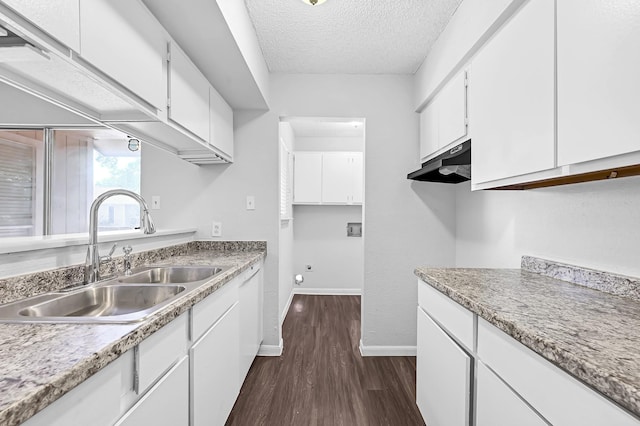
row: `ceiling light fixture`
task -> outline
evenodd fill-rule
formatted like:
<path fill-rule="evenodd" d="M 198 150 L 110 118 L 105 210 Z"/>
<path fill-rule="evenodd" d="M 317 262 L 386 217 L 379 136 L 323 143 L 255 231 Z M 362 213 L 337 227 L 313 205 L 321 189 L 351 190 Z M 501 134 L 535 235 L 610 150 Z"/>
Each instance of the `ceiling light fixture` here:
<path fill-rule="evenodd" d="M 327 0 L 301 0 L 305 3 L 309 5 L 314 6 L 319 5 L 325 2 Z"/>

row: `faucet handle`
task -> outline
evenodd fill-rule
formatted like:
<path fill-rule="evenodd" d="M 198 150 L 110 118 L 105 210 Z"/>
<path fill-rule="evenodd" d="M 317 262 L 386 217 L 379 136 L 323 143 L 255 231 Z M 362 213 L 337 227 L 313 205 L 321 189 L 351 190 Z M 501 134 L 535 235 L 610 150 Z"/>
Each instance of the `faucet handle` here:
<path fill-rule="evenodd" d="M 114 243 L 108 255 L 99 257 L 100 263 L 103 263 L 108 262 L 112 260 L 112 257 L 111 257 L 115 251 L 116 247 L 117 247 L 117 243 Z"/>
<path fill-rule="evenodd" d="M 124 269 L 124 275 L 127 276 L 131 275 L 132 273 L 131 269 L 132 265 L 131 258 L 132 247 L 129 245 L 122 248 L 124 255 L 123 263 Z"/>

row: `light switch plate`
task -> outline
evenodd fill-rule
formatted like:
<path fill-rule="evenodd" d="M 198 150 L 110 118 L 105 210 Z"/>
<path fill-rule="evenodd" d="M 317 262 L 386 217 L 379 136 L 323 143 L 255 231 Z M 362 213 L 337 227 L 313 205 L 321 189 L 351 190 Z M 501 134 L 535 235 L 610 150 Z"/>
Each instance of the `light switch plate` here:
<path fill-rule="evenodd" d="M 213 222 L 212 225 L 212 237 L 221 237 L 222 235 L 222 223 L 220 222 Z"/>
<path fill-rule="evenodd" d="M 246 209 L 249 210 L 255 210 L 255 197 L 253 196 L 247 196 L 246 201 Z"/>
<path fill-rule="evenodd" d="M 152 195 L 151 209 L 155 210 L 159 210 L 161 208 L 160 205 L 160 196 L 156 195 L 154 195 L 153 197 Z"/>

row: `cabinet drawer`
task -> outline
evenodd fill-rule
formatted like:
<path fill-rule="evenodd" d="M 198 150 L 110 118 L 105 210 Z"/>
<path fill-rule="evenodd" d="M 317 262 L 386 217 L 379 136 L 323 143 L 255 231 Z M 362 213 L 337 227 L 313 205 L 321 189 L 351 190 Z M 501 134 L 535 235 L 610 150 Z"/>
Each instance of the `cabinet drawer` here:
<path fill-rule="evenodd" d="M 547 424 L 540 416 L 521 399 L 503 382 L 481 362 L 477 362 L 477 375 L 476 426 L 510 426 L 514 425 L 523 426 L 546 426 Z"/>
<path fill-rule="evenodd" d="M 179 317 L 163 327 L 148 338 L 141 342 L 138 347 L 136 363 L 137 367 L 137 385 L 136 390 L 138 394 L 142 393 L 152 384 L 179 359 L 186 354 L 188 343 L 187 335 L 188 317 L 186 312 Z"/>
<path fill-rule="evenodd" d="M 424 310 L 438 322 L 463 345 L 469 350 L 473 351 L 474 319 L 474 314 L 427 284 L 419 280 L 418 304 Z"/>
<path fill-rule="evenodd" d="M 233 281 L 228 283 L 210 295 L 192 308 L 192 339 L 195 343 L 233 304 L 237 302 L 238 298 L 238 287 L 240 282 L 239 278 L 235 278 Z"/>
<path fill-rule="evenodd" d="M 117 422 L 115 426 L 130 426 L 147 425 L 162 426 L 187 425 L 189 421 L 189 368 L 188 357 L 185 356 L 156 384 Z"/>
<path fill-rule="evenodd" d="M 546 419 L 555 426 L 570 425 L 640 425 L 639 421 L 595 391 L 591 389 L 481 318 L 478 323 L 478 358 L 493 370 Z"/>
<path fill-rule="evenodd" d="M 128 351 L 111 363 L 25 422 L 23 426 L 57 426 L 80 425 L 109 425 L 114 423 L 120 415 L 120 395 L 130 389 L 131 382 L 124 379 L 125 372 L 131 373 L 133 366 L 133 351 Z"/>

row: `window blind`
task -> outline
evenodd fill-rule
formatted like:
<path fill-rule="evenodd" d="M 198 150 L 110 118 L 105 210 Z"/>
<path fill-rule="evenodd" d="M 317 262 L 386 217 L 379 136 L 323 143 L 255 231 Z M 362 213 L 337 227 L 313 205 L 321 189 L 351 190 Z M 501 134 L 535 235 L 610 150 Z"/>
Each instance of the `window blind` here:
<path fill-rule="evenodd" d="M 291 219 L 292 191 L 291 185 L 292 165 L 292 156 L 285 144 L 281 140 L 280 157 L 280 219 Z"/>
<path fill-rule="evenodd" d="M 35 167 L 35 148 L 31 145 L 0 139 L 0 237 L 31 236 L 34 232 L 34 199 Z"/>

